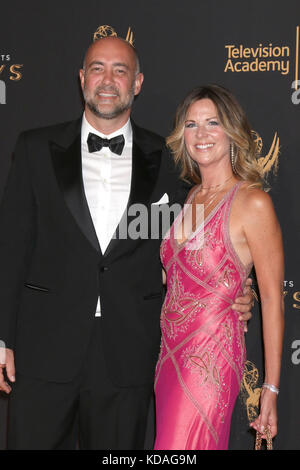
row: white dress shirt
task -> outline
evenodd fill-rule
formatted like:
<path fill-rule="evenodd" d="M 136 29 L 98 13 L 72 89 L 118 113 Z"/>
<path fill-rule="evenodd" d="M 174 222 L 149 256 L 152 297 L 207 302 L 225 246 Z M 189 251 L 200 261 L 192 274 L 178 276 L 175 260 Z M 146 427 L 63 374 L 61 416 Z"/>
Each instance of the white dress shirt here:
<path fill-rule="evenodd" d="M 102 252 L 104 254 L 126 208 L 128 201 L 131 185 L 132 163 L 132 129 L 130 120 L 119 130 L 109 135 L 104 135 L 92 127 L 88 122 L 84 114 L 83 116 L 81 134 L 82 164 L 82 171 L 84 188 L 87 201 L 95 229 Z M 122 154 L 118 155 L 114 153 L 107 147 L 103 147 L 100 151 L 89 153 L 87 143 L 87 139 L 90 132 L 108 139 L 123 134 L 125 143 Z M 100 309 L 100 298 L 98 300 L 96 316 L 101 316 Z"/>

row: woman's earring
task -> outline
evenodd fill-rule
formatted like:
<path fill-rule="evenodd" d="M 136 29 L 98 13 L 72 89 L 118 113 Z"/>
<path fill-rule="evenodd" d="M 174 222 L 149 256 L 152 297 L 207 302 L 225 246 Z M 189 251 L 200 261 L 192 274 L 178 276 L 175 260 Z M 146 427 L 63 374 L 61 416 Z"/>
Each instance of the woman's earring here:
<path fill-rule="evenodd" d="M 235 151 L 235 147 L 233 143 L 230 143 L 230 157 L 232 169 L 235 174 L 237 173 L 236 166 L 235 167 L 236 162 L 236 158 L 237 156 Z"/>

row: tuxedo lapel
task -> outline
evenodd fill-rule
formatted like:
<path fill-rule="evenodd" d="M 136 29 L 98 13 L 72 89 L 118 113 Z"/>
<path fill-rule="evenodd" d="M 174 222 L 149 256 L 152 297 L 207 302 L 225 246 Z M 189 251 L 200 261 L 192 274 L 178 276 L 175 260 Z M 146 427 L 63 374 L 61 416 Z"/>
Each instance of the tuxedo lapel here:
<path fill-rule="evenodd" d="M 157 182 L 159 172 L 161 163 L 162 145 L 162 141 L 155 135 L 136 126 L 132 121 L 133 137 L 132 175 L 131 188 L 128 205 L 131 205 L 137 203 L 148 205 L 152 193 Z"/>
<path fill-rule="evenodd" d="M 118 232 L 124 233 L 124 226 L 128 234 L 128 225 L 132 217 L 128 217 L 128 209 L 134 204 L 142 204 L 147 207 L 157 181 L 161 162 L 162 144 L 160 140 L 151 138 L 152 134 L 138 127 L 132 122 L 133 136 L 132 161 L 132 172 L 130 193 L 128 203 L 123 215 L 114 235 L 109 244 L 104 254 L 105 257 L 115 250 L 118 254 L 120 250 L 127 250 L 131 244 L 137 241 L 128 239 L 125 244 L 123 240 L 118 240 Z"/>
<path fill-rule="evenodd" d="M 92 245 L 97 251 L 101 253 L 101 251 L 97 237 L 88 206 L 84 190 L 82 174 L 81 143 L 80 129 L 78 130 L 72 142 L 67 148 L 56 142 L 50 142 L 50 146 L 54 170 L 60 190 L 68 207 L 81 230 Z M 66 140 L 66 135 L 63 139 Z"/>
<path fill-rule="evenodd" d="M 131 187 L 128 205 L 129 206 L 137 203 L 147 205 L 149 201 L 155 185 L 156 183 L 160 165 L 161 150 L 151 152 L 147 154 L 140 147 L 137 142 L 133 142 L 133 151 L 132 174 Z"/>

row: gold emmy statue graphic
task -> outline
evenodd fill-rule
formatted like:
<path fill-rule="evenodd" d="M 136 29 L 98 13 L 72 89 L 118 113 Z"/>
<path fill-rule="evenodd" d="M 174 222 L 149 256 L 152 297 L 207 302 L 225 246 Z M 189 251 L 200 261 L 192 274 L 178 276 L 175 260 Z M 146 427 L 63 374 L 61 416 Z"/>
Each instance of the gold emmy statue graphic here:
<path fill-rule="evenodd" d="M 254 363 L 248 360 L 245 364 L 244 372 L 241 387 L 241 397 L 246 407 L 249 422 L 254 421 L 257 417 L 259 413 L 259 401 L 261 392 L 261 388 L 257 386 L 258 381 L 259 377 L 259 372 L 257 368 Z"/>
<path fill-rule="evenodd" d="M 270 148 L 268 153 L 264 156 L 258 158 L 258 163 L 263 170 L 263 174 L 266 175 L 273 169 L 273 173 L 276 174 L 278 169 L 279 159 L 279 138 L 276 131 Z M 262 139 L 256 131 L 252 131 L 258 150 L 260 155 L 263 145 Z"/>
<path fill-rule="evenodd" d="M 93 36 L 93 40 L 95 41 L 102 38 L 114 36 L 112 37 L 118 37 L 118 35 L 114 28 L 109 25 L 102 25 L 98 27 Z M 129 26 L 125 40 L 133 46 L 134 46 L 133 32 Z"/>

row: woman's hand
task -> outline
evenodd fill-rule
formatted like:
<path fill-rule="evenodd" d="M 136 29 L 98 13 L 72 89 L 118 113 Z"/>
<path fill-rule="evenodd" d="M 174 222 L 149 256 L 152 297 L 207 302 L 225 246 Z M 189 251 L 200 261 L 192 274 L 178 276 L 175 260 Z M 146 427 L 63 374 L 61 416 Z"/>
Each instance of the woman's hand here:
<path fill-rule="evenodd" d="M 262 434 L 262 438 L 266 439 L 266 433 L 264 433 L 265 427 L 269 426 L 272 438 L 277 435 L 277 394 L 267 389 L 263 388 L 261 395 L 260 404 L 260 413 L 257 419 L 250 424 L 250 428 L 251 427 L 258 431 Z"/>

